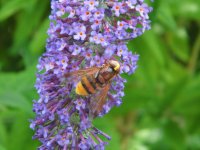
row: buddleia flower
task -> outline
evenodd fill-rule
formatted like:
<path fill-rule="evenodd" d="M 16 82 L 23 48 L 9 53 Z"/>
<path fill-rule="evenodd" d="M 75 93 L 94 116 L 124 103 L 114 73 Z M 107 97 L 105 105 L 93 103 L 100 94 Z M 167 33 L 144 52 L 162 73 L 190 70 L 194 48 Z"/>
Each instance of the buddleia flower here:
<path fill-rule="evenodd" d="M 48 31 L 48 38 L 46 44 L 46 52 L 39 58 L 37 77 L 35 86 L 39 96 L 39 100 L 34 100 L 33 110 L 37 116 L 31 121 L 30 127 L 35 130 L 34 139 L 38 139 L 41 143 L 39 150 L 55 150 L 80 149 L 84 150 L 95 149 L 104 149 L 107 142 L 102 140 L 99 136 L 100 134 L 109 140 L 111 139 L 108 135 L 93 126 L 92 121 L 97 117 L 101 117 L 108 112 L 113 106 L 119 106 L 122 102 L 122 98 L 124 95 L 124 83 L 127 81 L 120 76 L 121 73 L 125 73 L 130 74 L 134 73 L 137 66 L 138 55 L 129 51 L 126 45 L 128 41 L 135 38 L 150 29 L 150 21 L 148 15 L 152 9 L 141 0 L 79 0 L 51 0 L 51 13 L 49 17 L 51 22 Z M 75 92 L 76 81 L 70 80 L 66 77 L 66 74 L 78 70 L 95 66 L 99 67 L 111 60 L 117 60 L 120 64 L 120 73 L 112 81 L 107 95 L 107 99 L 100 113 L 94 116 L 90 110 L 90 104 L 95 95 L 83 96 L 78 96 Z"/>

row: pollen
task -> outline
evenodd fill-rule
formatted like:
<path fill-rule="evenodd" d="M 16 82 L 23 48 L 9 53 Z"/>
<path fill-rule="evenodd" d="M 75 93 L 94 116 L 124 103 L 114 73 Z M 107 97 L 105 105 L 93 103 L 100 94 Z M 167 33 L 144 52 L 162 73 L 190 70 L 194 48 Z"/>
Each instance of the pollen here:
<path fill-rule="evenodd" d="M 141 12 L 145 11 L 144 10 L 142 7 L 138 10 Z"/>
<path fill-rule="evenodd" d="M 95 38 L 93 39 L 98 40 L 98 37 L 96 36 L 93 37 Z"/>
<path fill-rule="evenodd" d="M 115 9 L 118 10 L 121 8 L 118 6 L 116 6 Z"/>
<path fill-rule="evenodd" d="M 97 24 L 99 24 L 99 21 L 97 20 L 94 22 Z"/>
<path fill-rule="evenodd" d="M 79 103 L 77 104 L 82 105 L 82 102 L 80 101 L 77 102 Z"/>
<path fill-rule="evenodd" d="M 92 55 L 88 53 L 86 55 L 89 57 Z"/>
<path fill-rule="evenodd" d="M 88 11 L 87 10 L 86 15 L 89 15 L 91 13 Z"/>
<path fill-rule="evenodd" d="M 79 32 L 79 36 L 80 34 L 82 37 L 83 33 L 84 32 Z"/>
<path fill-rule="evenodd" d="M 65 9 L 62 8 L 61 11 L 64 12 L 65 12 Z"/>
<path fill-rule="evenodd" d="M 101 43 L 102 42 L 105 41 L 104 38 L 100 38 Z"/>

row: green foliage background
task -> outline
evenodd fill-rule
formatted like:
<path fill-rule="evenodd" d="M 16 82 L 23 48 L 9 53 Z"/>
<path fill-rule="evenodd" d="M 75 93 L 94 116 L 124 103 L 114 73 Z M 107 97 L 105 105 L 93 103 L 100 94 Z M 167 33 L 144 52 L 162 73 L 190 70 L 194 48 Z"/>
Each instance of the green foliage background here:
<path fill-rule="evenodd" d="M 156 0 L 152 4 L 155 10 L 151 14 L 152 26 L 152 30 L 145 32 L 145 34 L 129 42 L 129 49 L 140 55 L 139 65 L 135 74 L 130 76 L 124 75 L 128 80 L 125 90 L 125 96 L 121 107 L 115 108 L 108 114 L 104 117 L 95 120 L 96 126 L 113 137 L 107 149 L 110 150 L 196 150 L 200 149 L 200 56 L 200 0 Z M 0 0 L 0 150 L 35 150 L 39 142 L 32 140 L 33 131 L 29 127 L 29 118 L 33 118 L 32 105 L 32 100 L 38 97 L 34 88 L 37 59 L 45 51 L 45 41 L 47 37 L 46 31 L 49 25 L 48 17 L 50 10 L 49 0 Z"/>

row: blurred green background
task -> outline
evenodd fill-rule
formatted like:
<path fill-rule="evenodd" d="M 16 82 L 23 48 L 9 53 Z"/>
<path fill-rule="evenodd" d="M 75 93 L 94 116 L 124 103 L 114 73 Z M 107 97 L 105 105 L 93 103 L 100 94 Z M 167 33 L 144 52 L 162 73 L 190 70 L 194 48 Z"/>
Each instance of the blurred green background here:
<path fill-rule="evenodd" d="M 139 65 L 135 74 L 130 76 L 124 75 L 128 80 L 125 89 L 125 95 L 123 104 L 120 107 L 112 109 L 105 117 L 96 119 L 94 122 L 96 126 L 113 137 L 107 149 L 110 150 L 200 150 L 200 48 L 200 0 L 156 0 L 151 4 L 154 8 L 153 14 L 151 12 L 152 29 L 146 32 L 141 36 L 128 43 L 129 48 L 140 55 Z M 33 118 L 32 105 L 32 100 L 38 97 L 34 88 L 37 59 L 45 50 L 45 41 L 47 37 L 46 31 L 47 31 L 49 24 L 48 16 L 50 12 L 50 4 L 49 0 L 0 0 L 0 150 L 35 150 L 39 142 L 32 139 L 33 132 L 29 127 L 29 118 Z"/>

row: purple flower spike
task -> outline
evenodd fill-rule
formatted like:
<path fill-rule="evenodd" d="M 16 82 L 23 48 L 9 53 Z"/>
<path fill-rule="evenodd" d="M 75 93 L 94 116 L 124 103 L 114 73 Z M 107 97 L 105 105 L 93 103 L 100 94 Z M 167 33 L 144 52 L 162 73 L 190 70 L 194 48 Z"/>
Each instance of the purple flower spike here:
<path fill-rule="evenodd" d="M 51 13 L 50 18 L 51 22 L 47 33 L 49 37 L 46 44 L 46 51 L 41 57 L 37 66 L 38 70 L 36 83 L 35 86 L 39 95 L 39 101 L 33 101 L 33 110 L 36 115 L 35 119 L 31 120 L 30 128 L 35 129 L 35 134 L 32 138 L 40 140 L 41 144 L 38 150 L 70 149 L 75 150 L 79 149 L 84 150 L 96 149 L 97 150 L 103 150 L 108 143 L 100 138 L 101 135 L 108 140 L 112 139 L 109 136 L 93 126 L 92 122 L 95 117 L 100 117 L 109 112 L 112 107 L 121 105 L 124 94 L 124 87 L 125 79 L 121 78 L 120 74 L 125 73 L 130 74 L 134 73 L 137 66 L 138 55 L 134 54 L 128 50 L 126 45 L 128 41 L 140 35 L 145 31 L 150 29 L 150 22 L 148 14 L 153 10 L 146 5 L 143 0 L 84 0 L 51 0 Z M 80 96 L 76 94 L 75 87 L 79 81 L 69 79 L 66 74 L 76 70 L 104 65 L 109 60 L 115 60 L 119 62 L 120 66 L 120 73 L 112 79 L 109 91 L 108 89 L 106 102 L 103 106 L 103 108 L 99 114 L 94 115 L 90 108 L 91 102 L 95 99 L 95 94 L 91 94 L 87 96 Z"/>

